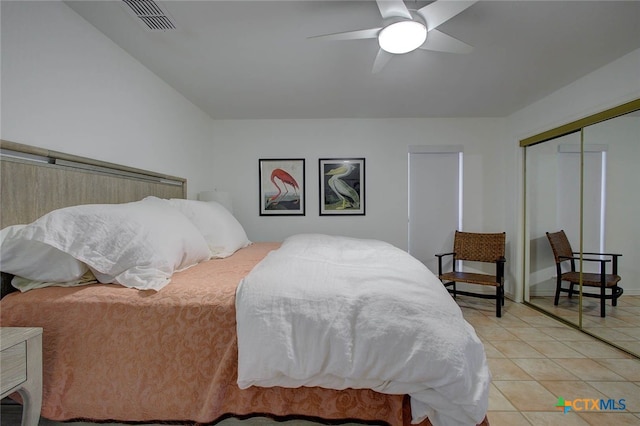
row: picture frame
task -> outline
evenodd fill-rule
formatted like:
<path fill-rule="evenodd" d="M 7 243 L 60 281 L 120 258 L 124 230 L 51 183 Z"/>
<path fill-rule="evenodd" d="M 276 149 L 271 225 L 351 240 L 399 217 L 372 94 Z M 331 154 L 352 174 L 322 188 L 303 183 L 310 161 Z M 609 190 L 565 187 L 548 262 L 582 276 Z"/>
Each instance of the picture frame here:
<path fill-rule="evenodd" d="M 320 216 L 345 215 L 365 215 L 365 158 L 320 158 L 319 163 L 319 212 Z"/>
<path fill-rule="evenodd" d="M 259 159 L 259 194 L 260 216 L 278 216 L 305 215 L 305 159 L 295 158 L 297 159 Z"/>

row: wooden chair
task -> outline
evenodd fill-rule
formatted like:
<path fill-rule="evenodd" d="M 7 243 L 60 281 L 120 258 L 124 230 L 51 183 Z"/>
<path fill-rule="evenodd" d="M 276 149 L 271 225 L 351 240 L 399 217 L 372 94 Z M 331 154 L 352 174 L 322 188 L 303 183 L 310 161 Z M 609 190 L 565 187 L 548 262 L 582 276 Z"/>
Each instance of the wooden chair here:
<path fill-rule="evenodd" d="M 437 254 L 438 260 L 438 275 L 445 287 L 453 286 L 447 289 L 455 298 L 457 294 L 496 300 L 496 316 L 501 318 L 501 309 L 504 304 L 504 283 L 505 245 L 506 233 L 476 233 L 455 231 L 453 252 Z M 460 271 L 456 271 L 456 264 L 458 260 L 491 263 L 495 264 L 495 275 Z M 495 294 L 477 293 L 456 290 L 456 282 L 495 287 Z M 443 273 L 443 258 L 447 256 L 453 256 L 452 271 Z"/>
<path fill-rule="evenodd" d="M 583 262 L 600 262 L 600 273 L 582 273 L 582 286 L 596 287 L 600 289 L 600 293 L 588 293 L 582 292 L 582 296 L 600 298 L 600 316 L 605 318 L 605 300 L 612 299 L 612 306 L 617 306 L 617 300 L 623 293 L 623 289 L 617 285 L 621 278 L 618 274 L 618 258 L 622 254 L 588 252 L 584 252 L 583 255 L 594 256 L 606 256 L 611 258 L 582 258 Z M 563 230 L 553 233 L 546 233 L 554 255 L 557 273 L 557 281 L 554 305 L 558 305 L 560 292 L 567 292 L 570 298 L 575 293 L 579 293 L 579 290 L 574 290 L 574 286 L 580 284 L 580 271 L 577 271 L 575 262 L 580 259 L 579 252 L 574 252 Z M 570 271 L 562 272 L 562 266 L 563 262 L 569 262 Z M 610 262 L 612 266 L 610 275 L 606 273 L 606 266 Z M 562 281 L 570 283 L 568 288 L 562 288 Z M 611 290 L 611 294 L 606 294 L 607 289 Z"/>

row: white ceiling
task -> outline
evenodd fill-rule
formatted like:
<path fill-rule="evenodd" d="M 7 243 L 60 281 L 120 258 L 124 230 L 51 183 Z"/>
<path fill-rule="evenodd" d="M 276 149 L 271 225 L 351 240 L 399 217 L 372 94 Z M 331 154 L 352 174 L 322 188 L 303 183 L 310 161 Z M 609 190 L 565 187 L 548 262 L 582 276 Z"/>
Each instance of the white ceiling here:
<path fill-rule="evenodd" d="M 471 54 L 440 53 L 420 50 L 395 57 L 380 73 L 372 74 L 371 70 L 378 48 L 377 40 L 327 41 L 307 38 L 316 35 L 376 27 L 383 23 L 375 1 L 321 1 L 299 0 L 277 1 L 181 1 L 158 1 L 179 28 L 175 31 L 153 32 L 145 29 L 121 1 L 66 1 L 69 6 L 134 57 L 215 119 L 345 118 L 444 117 L 504 117 L 610 62 L 640 47 L 640 1 L 480 1 L 437 29 L 474 46 Z M 409 0 L 405 3 L 412 10 L 430 2 Z"/>

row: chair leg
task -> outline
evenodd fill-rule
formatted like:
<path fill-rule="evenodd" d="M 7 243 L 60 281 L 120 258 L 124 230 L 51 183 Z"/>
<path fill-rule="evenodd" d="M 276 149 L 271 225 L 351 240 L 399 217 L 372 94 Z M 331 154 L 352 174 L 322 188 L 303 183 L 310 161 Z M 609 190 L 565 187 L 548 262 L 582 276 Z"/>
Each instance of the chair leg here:
<path fill-rule="evenodd" d="M 613 294 L 612 302 L 612 306 L 617 306 L 618 292 L 618 288 L 619 287 L 616 286 L 612 287 L 612 296 Z"/>
<path fill-rule="evenodd" d="M 556 291 L 554 300 L 554 304 L 556 307 L 559 303 L 559 299 L 561 288 L 561 280 L 559 276 L 558 278 L 556 287 Z"/>
<path fill-rule="evenodd" d="M 600 315 L 603 319 L 606 315 L 606 298 L 605 300 L 606 292 L 606 288 L 605 286 L 601 286 L 600 306 Z"/>
<path fill-rule="evenodd" d="M 496 286 L 496 317 L 500 318 L 501 316 L 501 310 L 502 306 L 504 303 L 504 294 L 502 286 L 498 285 L 500 286 Z"/>
<path fill-rule="evenodd" d="M 574 283 L 570 283 L 570 289 L 569 287 L 568 297 L 571 298 L 572 298 L 574 291 Z"/>

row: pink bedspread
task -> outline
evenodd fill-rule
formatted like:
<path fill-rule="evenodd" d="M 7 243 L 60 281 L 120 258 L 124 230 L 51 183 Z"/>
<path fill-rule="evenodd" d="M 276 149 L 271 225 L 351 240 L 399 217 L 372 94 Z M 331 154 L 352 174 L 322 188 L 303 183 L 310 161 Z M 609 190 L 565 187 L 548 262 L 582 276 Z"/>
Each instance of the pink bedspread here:
<path fill-rule="evenodd" d="M 145 292 L 114 285 L 93 285 L 71 288 L 54 287 L 7 295 L 1 302 L 1 326 L 43 326 L 44 382 L 42 416 L 54 420 L 82 419 L 126 421 L 187 421 L 207 423 L 232 415 L 266 414 L 276 416 L 305 416 L 329 419 L 382 420 L 391 425 L 409 424 L 408 398 L 397 395 L 384 395 L 370 390 L 352 390 L 338 391 L 316 388 L 251 388 L 241 391 L 237 385 L 237 350 L 235 308 L 235 293 L 238 282 L 270 251 L 278 247 L 278 243 L 256 243 L 228 258 L 208 261 L 174 275 L 171 283 L 159 292 Z"/>

